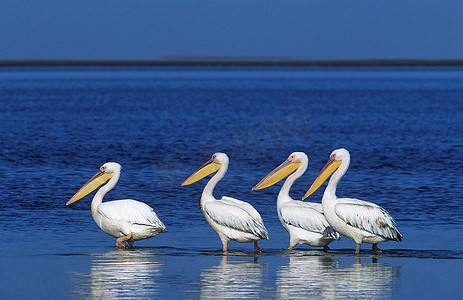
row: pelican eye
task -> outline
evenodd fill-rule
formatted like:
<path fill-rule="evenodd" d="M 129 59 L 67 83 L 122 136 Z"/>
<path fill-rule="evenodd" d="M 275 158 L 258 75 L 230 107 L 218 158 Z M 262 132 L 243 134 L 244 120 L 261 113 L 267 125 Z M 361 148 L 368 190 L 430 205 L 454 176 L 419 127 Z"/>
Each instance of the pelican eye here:
<path fill-rule="evenodd" d="M 106 166 L 102 166 L 100 169 L 101 172 L 105 172 L 106 170 Z"/>

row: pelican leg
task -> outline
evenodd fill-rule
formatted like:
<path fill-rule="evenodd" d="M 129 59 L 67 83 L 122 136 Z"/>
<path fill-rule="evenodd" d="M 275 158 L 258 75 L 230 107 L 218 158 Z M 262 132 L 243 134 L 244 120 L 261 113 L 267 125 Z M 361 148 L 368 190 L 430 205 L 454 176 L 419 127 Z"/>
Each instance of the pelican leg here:
<path fill-rule="evenodd" d="M 373 244 L 372 247 L 373 252 L 376 254 L 382 253 L 382 251 L 378 248 L 377 244 Z"/>
<path fill-rule="evenodd" d="M 258 244 L 256 240 L 254 243 L 254 252 L 261 253 L 262 253 L 262 249 L 258 246 Z"/>
<path fill-rule="evenodd" d="M 125 247 L 123 243 L 124 242 L 130 240 L 132 237 L 132 233 L 129 233 L 128 235 L 121 237 L 116 240 L 116 248 L 120 249 L 124 249 Z M 132 244 L 133 246 L 133 242 L 132 240 Z M 129 243 L 130 245 L 130 242 Z"/>
<path fill-rule="evenodd" d="M 361 244 L 356 244 L 356 249 L 355 254 L 359 254 L 361 246 Z"/>
<path fill-rule="evenodd" d="M 327 245 L 324 246 L 324 250 L 326 253 L 329 249 L 330 250 L 329 246 Z"/>
<path fill-rule="evenodd" d="M 290 239 L 290 244 L 288 248 L 286 249 L 289 250 L 293 250 L 293 249 L 297 244 L 297 240 L 293 239 Z"/>
<path fill-rule="evenodd" d="M 129 248 L 133 248 L 133 245 L 134 241 L 132 240 L 128 240 Z"/>
<path fill-rule="evenodd" d="M 228 246 L 226 242 L 224 243 L 223 244 L 223 252 L 227 252 Z"/>
<path fill-rule="evenodd" d="M 291 238 L 291 237 L 290 235 L 289 246 L 287 249 L 288 250 L 293 250 L 296 245 L 297 247 L 298 243 L 299 240 L 295 238 Z"/>

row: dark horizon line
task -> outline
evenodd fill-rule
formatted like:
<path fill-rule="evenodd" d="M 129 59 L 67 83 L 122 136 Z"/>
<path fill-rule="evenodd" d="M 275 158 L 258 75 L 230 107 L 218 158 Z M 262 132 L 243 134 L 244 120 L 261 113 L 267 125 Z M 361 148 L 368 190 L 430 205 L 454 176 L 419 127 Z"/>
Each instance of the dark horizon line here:
<path fill-rule="evenodd" d="M 53 66 L 151 66 L 289 66 L 321 66 L 331 67 L 342 66 L 350 66 L 354 67 L 359 66 L 389 66 L 393 67 L 406 66 L 463 66 L 463 59 L 366 59 L 344 60 L 310 60 L 288 59 L 259 59 L 253 58 L 249 59 L 223 58 L 218 59 L 212 58 L 186 58 L 181 57 L 177 58 L 156 60 L 0 60 L 0 67 L 4 67 Z"/>

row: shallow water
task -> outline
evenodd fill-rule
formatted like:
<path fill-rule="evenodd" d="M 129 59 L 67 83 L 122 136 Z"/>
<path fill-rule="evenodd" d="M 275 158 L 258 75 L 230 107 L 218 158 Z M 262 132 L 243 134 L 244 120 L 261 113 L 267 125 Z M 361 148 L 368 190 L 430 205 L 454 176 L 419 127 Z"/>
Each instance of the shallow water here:
<path fill-rule="evenodd" d="M 0 298 L 166 298 L 347 298 L 454 298 L 463 292 L 458 280 L 463 264 L 461 187 L 463 119 L 463 70 L 458 68 L 4 68 L 0 70 L 1 135 L 0 160 L 0 224 L 4 241 L 0 275 Z M 291 194 L 296 199 L 302 196 L 333 150 L 341 147 L 348 149 L 352 156 L 350 168 L 340 183 L 337 194 L 375 202 L 390 211 L 404 237 L 403 243 L 382 242 L 383 255 L 373 255 L 369 245 L 363 245 L 360 258 L 353 255 L 355 244 L 346 238 L 332 243 L 329 253 L 302 244 L 287 252 L 288 236 L 276 217 L 275 202 L 281 184 L 251 193 L 250 188 L 294 151 L 305 151 L 310 159 L 308 171 L 294 185 Z M 113 238 L 100 231 L 94 223 L 89 210 L 90 196 L 68 207 L 63 204 L 107 161 L 118 161 L 123 167 L 121 179 L 115 189 L 107 195 L 108 199 L 134 198 L 153 206 L 169 231 L 152 239 L 136 242 L 134 251 L 115 251 Z M 230 158 L 230 170 L 214 191 L 217 198 L 226 195 L 249 201 L 261 214 L 271 239 L 259 243 L 265 252 L 254 256 L 251 244 L 230 243 L 228 255 L 222 255 L 220 240 L 205 221 L 197 203 L 206 180 L 187 187 L 179 187 L 182 181 L 216 151 L 226 152 Z M 323 189 L 319 189 L 308 201 L 320 201 Z"/>

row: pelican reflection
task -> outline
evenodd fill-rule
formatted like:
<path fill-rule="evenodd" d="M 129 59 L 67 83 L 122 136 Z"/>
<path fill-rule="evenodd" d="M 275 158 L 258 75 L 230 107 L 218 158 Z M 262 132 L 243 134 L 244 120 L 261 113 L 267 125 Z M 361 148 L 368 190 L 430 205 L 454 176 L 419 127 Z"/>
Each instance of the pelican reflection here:
<path fill-rule="evenodd" d="M 229 257 L 224 254 L 219 265 L 211 267 L 202 271 L 200 275 L 201 285 L 201 299 L 237 299 L 241 298 L 252 299 L 260 298 L 264 297 L 263 280 L 263 276 L 267 268 L 266 264 L 258 263 L 251 257 L 245 257 L 249 260 L 243 260 L 241 257 L 240 260 L 235 260 L 236 257 Z"/>
<path fill-rule="evenodd" d="M 304 255 L 301 253 L 295 253 L 290 255 L 288 264 L 281 266 L 277 272 L 276 288 L 277 290 L 277 297 L 281 299 L 308 298 L 318 298 L 322 296 L 324 291 L 334 289 L 334 283 L 328 279 L 329 270 L 337 269 L 337 262 L 332 260 L 330 256 L 324 256 Z"/>
<path fill-rule="evenodd" d="M 136 251 L 112 251 L 99 255 L 93 259 L 90 267 L 90 271 L 88 275 L 82 275 L 85 279 L 79 285 L 76 292 L 79 296 L 85 296 L 85 298 L 104 299 L 122 298 L 141 297 L 151 298 L 159 294 L 159 281 L 162 275 L 163 262 L 158 260 L 153 253 L 138 250 Z"/>
<path fill-rule="evenodd" d="M 370 259 L 373 262 L 366 262 L 362 263 L 359 257 L 354 264 L 343 266 L 340 261 L 330 256 L 290 255 L 288 264 L 281 266 L 277 272 L 277 277 L 276 286 L 278 298 L 290 299 L 343 299 L 347 298 L 362 299 L 377 299 L 390 298 L 394 293 L 395 283 L 400 275 L 400 268 L 381 263 L 375 262 L 375 258 Z"/>
<path fill-rule="evenodd" d="M 359 299 L 378 299 L 391 298 L 394 294 L 394 290 L 399 277 L 400 277 L 400 267 L 390 265 L 376 262 L 376 257 L 372 257 L 370 262 L 361 262 L 357 259 L 356 263 L 342 267 L 339 267 L 334 274 L 336 285 L 336 289 L 333 298 L 342 298 L 351 297 Z"/>

